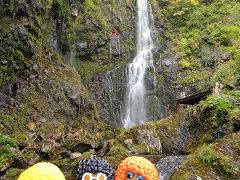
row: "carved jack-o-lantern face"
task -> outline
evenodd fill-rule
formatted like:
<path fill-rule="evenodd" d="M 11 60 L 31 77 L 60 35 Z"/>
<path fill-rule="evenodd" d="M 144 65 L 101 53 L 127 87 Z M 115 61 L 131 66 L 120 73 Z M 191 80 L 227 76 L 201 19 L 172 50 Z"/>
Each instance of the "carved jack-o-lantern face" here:
<path fill-rule="evenodd" d="M 84 173 L 83 178 L 82 176 L 82 180 L 107 180 L 107 176 L 105 174 L 101 173 L 94 174 L 90 173 Z"/>

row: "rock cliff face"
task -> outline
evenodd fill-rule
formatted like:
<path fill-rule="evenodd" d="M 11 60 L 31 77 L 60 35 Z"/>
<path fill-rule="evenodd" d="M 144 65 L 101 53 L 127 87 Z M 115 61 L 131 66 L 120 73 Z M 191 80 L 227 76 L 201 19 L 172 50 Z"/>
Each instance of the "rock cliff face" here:
<path fill-rule="evenodd" d="M 75 160 L 91 149 L 93 152 L 101 150 L 105 140 L 105 130 L 109 127 L 102 123 L 98 122 L 99 118 L 98 112 L 96 106 L 87 90 L 81 83 L 79 76 L 73 68 L 62 66 L 46 67 L 40 66 L 36 66 L 35 76 L 27 80 L 20 80 L 10 84 L 1 90 L 0 97 L 1 101 L 0 130 L 0 162 L 1 176 L 5 179 L 13 179 L 22 169 L 39 161 L 53 161 L 60 166 L 65 171 L 67 176 L 71 175 L 71 171 L 67 170 L 68 167 L 77 165 L 69 162 Z"/>
<path fill-rule="evenodd" d="M 84 84 L 88 85 L 89 89 L 93 94 L 99 108 L 101 118 L 111 125 L 121 125 L 121 117 L 125 111 L 126 79 L 126 64 L 132 60 L 135 54 L 135 30 L 136 7 L 134 2 L 124 1 L 118 3 L 106 1 L 89 0 L 80 2 L 74 1 L 61 1 L 56 0 L 47 2 L 43 1 L 2 1 L 1 13 L 3 18 L 1 37 L 3 46 L 1 66 L 2 72 L 1 77 L 2 85 L 12 79 L 19 77 L 24 78 L 32 74 L 34 64 L 51 58 L 51 63 L 57 63 L 61 61 L 73 66 L 77 69 Z M 174 22 L 181 16 L 189 16 L 188 11 L 173 17 L 169 16 L 168 10 L 172 13 L 176 13 L 186 6 L 188 8 L 195 8 L 195 5 L 189 2 L 175 5 L 171 3 L 151 1 L 152 9 L 155 26 L 153 34 L 153 38 L 155 42 L 154 59 L 155 71 L 149 70 L 146 77 L 147 95 L 148 119 L 160 119 L 174 113 L 176 109 L 175 100 L 180 92 L 186 94 L 195 92 L 205 88 L 205 80 L 210 73 L 205 67 L 206 62 L 203 67 L 205 73 L 196 77 L 199 72 L 200 63 L 192 62 L 194 63 L 185 65 L 187 53 L 182 42 L 186 38 L 183 33 L 187 34 L 192 32 L 183 32 L 184 23 L 177 25 Z M 205 55 L 201 54 L 201 61 L 206 61 L 211 64 L 213 59 L 218 59 L 217 55 L 209 51 L 211 58 L 208 62 Z M 230 59 L 229 53 L 223 53 L 224 59 Z M 157 76 L 154 84 L 154 74 Z M 193 42 L 188 42 L 191 47 Z M 174 45 L 180 41 L 180 45 Z M 193 54 L 194 58 L 199 54 Z M 187 77 L 184 76 L 188 73 Z"/>
<path fill-rule="evenodd" d="M 154 23 L 152 28 L 153 30 L 152 34 L 154 42 L 154 63 L 155 69 L 148 69 L 146 74 L 145 83 L 147 91 L 146 99 L 147 115 L 148 119 L 155 120 L 160 119 L 176 112 L 176 107 L 175 102 L 176 98 L 174 84 L 176 80 L 176 64 L 175 59 L 166 55 L 165 51 L 169 47 L 166 45 L 167 37 L 164 36 L 165 34 L 163 25 L 164 21 L 163 19 L 158 19 L 155 13 L 159 7 L 159 6 L 156 2 L 152 1 L 151 4 L 153 8 L 150 12 L 152 13 L 152 19 Z M 108 70 L 95 77 L 88 83 L 90 88 L 93 93 L 96 100 L 99 104 L 100 109 L 104 109 L 104 111 L 101 111 L 100 116 L 108 123 L 115 126 L 122 126 L 122 121 L 123 117 L 126 112 L 125 105 L 126 100 L 127 78 L 127 67 L 126 63 L 130 63 L 133 59 L 136 52 L 132 51 L 130 55 L 127 59 L 121 61 L 121 57 L 120 59 L 121 63 L 114 66 L 112 66 L 111 70 Z M 136 7 L 132 4 L 133 5 L 132 9 L 135 11 L 130 11 L 131 15 L 128 14 L 128 16 L 136 17 Z M 135 32 L 136 26 L 131 26 L 131 33 Z M 122 46 L 122 50 L 125 51 L 125 46 Z M 135 40 L 131 45 L 134 47 Z M 164 59 L 160 58 L 164 55 Z M 132 37 L 135 37 L 134 33 Z"/>

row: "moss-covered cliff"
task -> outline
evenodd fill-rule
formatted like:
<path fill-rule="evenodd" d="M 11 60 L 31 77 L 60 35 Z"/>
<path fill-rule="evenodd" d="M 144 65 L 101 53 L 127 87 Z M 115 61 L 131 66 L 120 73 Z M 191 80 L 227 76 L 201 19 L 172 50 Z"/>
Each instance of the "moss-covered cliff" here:
<path fill-rule="evenodd" d="M 177 77 L 178 89 L 187 93 L 191 93 L 191 88 L 201 90 L 210 85 L 214 86 L 217 81 L 220 81 L 230 86 L 234 86 L 239 83 L 239 37 L 239 16 L 238 14 L 240 6 L 239 1 L 233 1 L 229 2 L 224 0 L 218 1 L 186 1 L 167 1 L 163 0 L 157 1 L 153 1 L 156 18 L 156 25 L 162 33 L 162 41 L 164 46 L 163 51 L 162 62 L 170 58 L 174 62 L 177 69 Z"/>
<path fill-rule="evenodd" d="M 0 37 L 1 41 L 0 62 L 1 89 L 0 94 L 0 176 L 4 179 L 15 179 L 23 168 L 42 160 L 51 161 L 60 166 L 65 172 L 67 177 L 71 176 L 79 157 L 85 157 L 102 149 L 105 143 L 106 136 L 112 137 L 112 129 L 100 121 L 97 107 L 88 90 L 84 87 L 83 82 L 89 80 L 92 76 L 113 66 L 108 62 L 126 61 L 133 48 L 133 23 L 127 23 L 134 20 L 126 13 L 129 9 L 133 14 L 132 3 L 128 2 L 120 2 L 124 4 L 119 9 L 116 3 L 105 3 L 101 1 L 86 1 L 82 2 L 64 1 L 1 1 L 1 16 Z M 121 34 L 122 48 L 121 57 L 113 56 L 109 60 L 109 45 L 113 28 L 118 30 Z M 75 54 L 76 64 L 71 64 L 69 54 Z M 75 66 L 78 72 L 74 68 L 64 64 L 64 62 Z"/>

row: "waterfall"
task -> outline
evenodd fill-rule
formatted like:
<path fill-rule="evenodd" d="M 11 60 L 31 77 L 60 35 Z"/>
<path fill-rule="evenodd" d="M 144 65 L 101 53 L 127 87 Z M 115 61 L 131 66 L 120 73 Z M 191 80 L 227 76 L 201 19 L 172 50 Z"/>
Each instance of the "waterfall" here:
<path fill-rule="evenodd" d="M 127 128 L 135 125 L 144 123 L 147 119 L 147 114 L 145 106 L 145 92 L 146 90 L 144 82 L 146 71 L 149 67 L 153 67 L 153 58 L 152 51 L 154 47 L 153 42 L 151 35 L 150 21 L 151 17 L 150 11 L 150 5 L 147 0 L 137 0 L 138 15 L 137 26 L 137 52 L 136 56 L 133 60 L 133 62 L 129 64 L 127 68 L 128 78 L 127 90 L 126 109 L 124 116 L 123 114 L 123 118 L 124 127 Z"/>

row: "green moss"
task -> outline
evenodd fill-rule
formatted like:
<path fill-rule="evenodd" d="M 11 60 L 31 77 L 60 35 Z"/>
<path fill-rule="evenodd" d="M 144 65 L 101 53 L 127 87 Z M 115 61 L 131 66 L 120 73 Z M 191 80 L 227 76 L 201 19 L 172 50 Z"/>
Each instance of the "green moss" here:
<path fill-rule="evenodd" d="M 183 68 L 189 68 L 190 66 L 190 62 L 189 61 L 185 59 L 181 59 L 179 62 L 179 65 Z"/>
<path fill-rule="evenodd" d="M 0 134 L 0 144 L 1 146 L 10 147 L 16 147 L 17 146 L 16 141 L 8 136 L 1 133 Z"/>
<path fill-rule="evenodd" d="M 240 122 L 240 118 L 239 120 L 240 114 L 240 107 L 237 107 L 235 108 L 231 111 L 230 116 L 229 118 L 231 122 L 239 124 Z"/>
<path fill-rule="evenodd" d="M 177 115 L 168 117 L 168 118 L 155 122 L 151 122 L 147 124 L 147 127 L 150 129 L 155 129 L 157 130 L 158 138 L 159 136 L 161 140 L 167 138 L 174 137 L 177 133 L 177 129 L 180 125 L 184 119 L 185 113 L 187 112 L 183 111 L 181 113 L 180 111 Z M 167 137 L 164 136 L 167 135 Z"/>
<path fill-rule="evenodd" d="M 76 68 L 80 74 L 81 79 L 85 82 L 90 80 L 93 76 L 97 74 L 99 70 L 96 64 L 97 63 L 91 62 L 77 61 L 76 64 Z"/>
<path fill-rule="evenodd" d="M 128 154 L 128 151 L 127 150 L 123 145 L 116 141 L 110 141 L 111 146 L 110 144 L 111 149 L 110 150 L 107 154 L 107 156 L 113 156 L 117 154 L 118 155 L 124 155 Z"/>
<path fill-rule="evenodd" d="M 8 163 L 12 156 L 13 155 L 11 151 L 10 150 L 11 147 L 17 147 L 17 145 L 15 139 L 12 138 L 8 136 L 1 133 L 0 134 L 0 168 L 6 163 Z"/>
<path fill-rule="evenodd" d="M 71 165 L 71 161 L 72 162 L 69 158 L 60 158 L 62 159 L 52 160 L 52 163 L 56 164 L 61 170 L 61 171 L 65 172 L 66 171 L 70 172 L 68 171 L 72 171 L 72 169 L 70 169 Z"/>
<path fill-rule="evenodd" d="M 209 97 L 206 101 L 202 101 L 200 104 L 201 114 L 202 120 L 206 122 L 213 127 L 217 127 L 221 124 L 222 124 L 228 120 L 228 117 L 230 113 L 234 106 L 233 105 L 228 99 L 215 97 Z"/>
<path fill-rule="evenodd" d="M 179 73 L 178 83 L 187 86 L 197 86 L 198 90 L 206 89 L 210 84 L 214 85 L 218 80 L 233 87 L 239 86 L 239 48 L 240 43 L 239 39 L 233 37 L 239 37 L 240 33 L 240 29 L 238 25 L 239 21 L 239 14 L 240 6 L 239 2 L 235 0 L 230 2 L 225 0 L 220 1 L 198 1 L 196 4 L 188 1 L 162 1 L 159 3 L 161 7 L 157 6 L 153 0 L 153 8 L 156 12 L 156 16 L 163 21 L 165 28 L 164 34 L 170 41 L 168 47 L 179 59 L 178 64 L 181 69 L 178 73 Z M 229 62 L 221 62 L 221 54 L 230 54 Z M 204 83 L 206 84 L 206 87 L 202 88 Z M 199 82 L 201 87 L 199 89 L 198 87 Z M 216 68 L 216 73 L 212 70 Z"/>
<path fill-rule="evenodd" d="M 23 171 L 22 169 L 14 168 L 10 168 L 6 173 L 5 178 L 6 176 L 6 179 L 16 180 L 17 178 Z"/>
<path fill-rule="evenodd" d="M 150 148 L 150 152 L 149 149 L 146 144 L 132 144 L 134 145 L 130 148 L 135 151 L 139 154 L 141 155 L 142 154 L 150 153 L 151 154 L 155 154 L 153 150 L 152 152 Z"/>
<path fill-rule="evenodd" d="M 81 157 L 78 158 L 71 163 L 73 166 L 74 167 L 78 166 L 77 165 L 80 161 L 91 157 L 93 154 L 92 152 L 86 152 L 84 153 L 83 153 Z"/>
<path fill-rule="evenodd" d="M 177 170 L 176 170 L 170 178 L 170 180 L 174 180 L 179 179 L 181 180 L 190 179 L 197 176 L 195 175 L 197 175 L 201 177 L 207 177 L 207 179 L 210 178 L 214 178 L 214 173 L 211 174 L 213 174 L 213 177 L 212 177 L 208 175 L 212 173 L 209 173 L 212 169 L 211 167 L 207 167 L 203 165 L 202 164 L 200 160 L 194 155 L 190 155 L 188 159 L 187 160 L 183 162 L 182 166 Z"/>
<path fill-rule="evenodd" d="M 207 166 L 212 166 L 216 165 L 216 164 L 218 160 L 218 158 L 214 151 L 212 151 L 212 149 L 208 147 L 203 147 L 202 151 L 201 152 L 200 158 L 203 163 Z"/>
<path fill-rule="evenodd" d="M 92 61 L 77 61 L 75 65 L 76 69 L 79 73 L 82 81 L 84 82 L 88 82 L 90 80 L 96 75 L 111 69 L 115 67 L 119 67 L 121 65 L 125 63 L 126 62 L 120 62 L 122 61 L 111 63 L 113 64 L 108 64 L 100 65 L 96 62 Z"/>
<path fill-rule="evenodd" d="M 85 0 L 85 5 L 86 11 L 93 10 L 97 10 L 98 8 L 98 6 L 100 2 L 99 0 Z"/>
<path fill-rule="evenodd" d="M 234 175 L 235 174 L 239 173 L 239 169 L 237 169 L 234 165 L 232 157 L 229 156 L 224 153 L 218 151 L 218 149 L 215 149 L 214 145 L 211 145 L 207 146 L 203 146 L 201 149 L 200 154 L 200 158 L 204 165 L 209 166 L 213 166 L 211 167 L 216 168 L 217 171 L 223 172 L 226 174 Z"/>
<path fill-rule="evenodd" d="M 227 61 L 229 62 L 219 64 L 219 65 L 216 70 L 216 71 L 213 76 L 212 80 L 212 84 L 216 82 L 221 82 L 227 85 L 234 87 L 237 83 L 237 76 L 239 73 L 240 64 L 236 62 L 238 61 L 233 60 Z"/>
<path fill-rule="evenodd" d="M 231 134 L 220 140 L 218 140 L 214 143 L 209 145 L 204 145 L 200 147 L 191 155 L 189 157 L 177 171 L 173 175 L 170 179 L 174 179 L 178 177 L 182 177 L 184 179 L 188 179 L 195 176 L 196 174 L 207 179 L 214 179 L 219 176 L 222 179 L 226 179 L 230 178 L 237 179 L 236 177 L 239 177 L 240 173 L 239 167 L 237 166 L 238 156 L 238 152 L 239 144 L 236 144 L 240 134 L 235 132 L 235 134 Z"/>
<path fill-rule="evenodd" d="M 24 61 L 25 58 L 22 52 L 16 49 L 15 52 L 16 58 L 21 61 Z"/>
<path fill-rule="evenodd" d="M 129 153 L 128 152 L 127 148 L 122 145 L 121 143 L 116 140 L 109 140 L 110 149 L 109 151 L 104 158 L 110 162 L 114 167 L 117 167 L 118 163 L 119 165 L 120 160 L 128 156 Z"/>
<path fill-rule="evenodd" d="M 190 85 L 195 87 L 196 88 L 200 91 L 206 90 L 207 87 L 208 89 L 209 83 L 209 82 L 205 80 L 210 78 L 207 77 L 209 76 L 209 72 L 205 70 L 187 70 L 186 73 L 187 73 L 186 76 L 178 80 L 179 83 L 184 85 L 186 87 Z M 187 67 L 185 67 L 190 69 L 194 66 L 190 65 Z M 188 62 L 187 60 L 186 63 Z M 187 64 L 183 65 L 184 66 Z"/>

